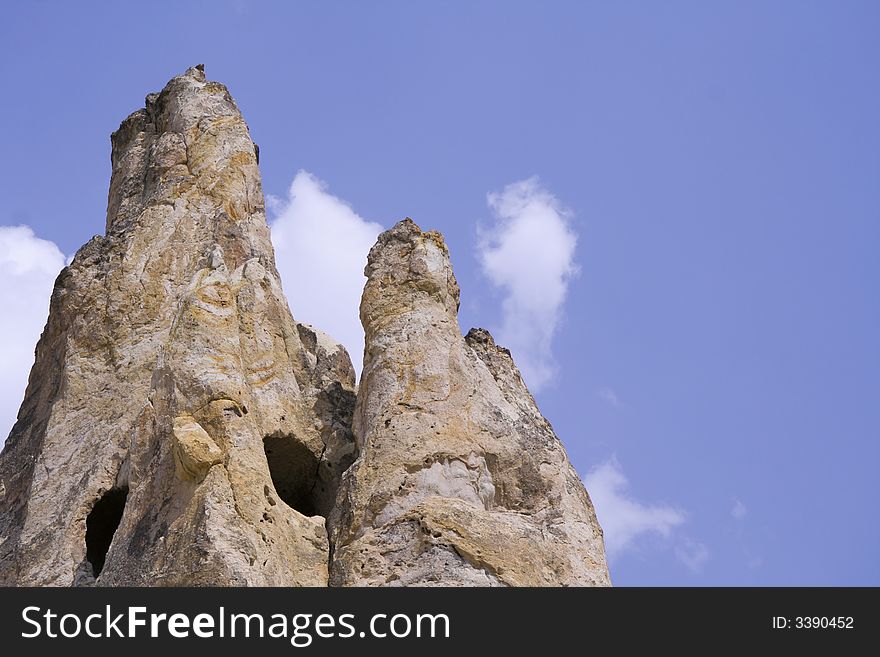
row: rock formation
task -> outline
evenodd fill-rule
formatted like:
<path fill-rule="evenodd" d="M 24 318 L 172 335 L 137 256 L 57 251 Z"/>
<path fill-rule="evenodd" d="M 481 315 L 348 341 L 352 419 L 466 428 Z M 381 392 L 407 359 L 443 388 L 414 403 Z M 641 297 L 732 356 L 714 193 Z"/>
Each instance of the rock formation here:
<path fill-rule="evenodd" d="M 345 475 L 331 520 L 334 557 L 331 566 L 331 585 L 482 585 L 493 586 L 608 585 L 601 531 L 585 490 L 548 422 L 541 416 L 507 350 L 497 347 L 487 331 L 475 328 L 463 339 L 458 323 L 459 291 L 443 238 L 436 232 L 423 232 L 408 218 L 380 236 L 370 253 L 366 270 L 367 280 L 360 311 L 366 334 L 364 369 L 355 411 L 353 428 L 361 455 Z"/>
<path fill-rule="evenodd" d="M 601 532 L 587 493 L 548 422 L 542 417 L 508 353 L 480 328 L 462 336 L 457 320 L 459 293 L 442 237 L 405 220 L 380 236 L 369 257 L 361 314 L 366 333 L 363 381 L 358 390 L 347 351 L 317 328 L 294 321 L 281 288 L 267 226 L 255 145 L 229 91 L 196 67 L 175 78 L 124 121 L 112 137 L 112 167 L 106 233 L 83 246 L 57 281 L 22 407 L 0 458 L 0 585 L 609 585 Z"/>
<path fill-rule="evenodd" d="M 201 66 L 171 80 L 161 93 L 147 96 L 146 107 L 130 115 L 112 136 L 112 167 L 106 234 L 87 243 L 58 278 L 23 404 L 0 461 L 0 478 L 5 490 L 0 511 L 0 584 L 51 585 L 98 584 L 327 585 L 328 545 L 324 524 L 341 474 L 354 457 L 350 426 L 355 380 L 348 354 L 325 335 L 292 319 L 276 271 L 253 142 L 235 103 L 223 85 L 207 81 Z"/>

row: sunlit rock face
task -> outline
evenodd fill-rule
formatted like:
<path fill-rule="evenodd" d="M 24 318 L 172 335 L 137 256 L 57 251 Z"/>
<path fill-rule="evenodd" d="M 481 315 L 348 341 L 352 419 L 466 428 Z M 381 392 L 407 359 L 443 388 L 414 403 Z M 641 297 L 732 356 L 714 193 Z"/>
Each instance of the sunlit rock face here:
<path fill-rule="evenodd" d="M 354 402 L 354 373 L 345 350 L 319 331 L 293 321 L 275 267 L 254 145 L 235 102 L 222 84 L 209 81 L 199 66 L 175 78 L 124 121 L 112 137 L 112 168 L 106 234 L 87 243 L 58 278 L 24 402 L 0 461 L 0 584 L 32 585 L 115 584 L 254 585 L 327 585 L 329 551 L 324 519 L 332 505 L 339 477 L 355 457 L 349 422 Z M 291 507 L 276 490 L 267 458 L 267 441 L 299 461 L 286 467 L 303 470 L 308 486 Z"/>
<path fill-rule="evenodd" d="M 361 456 L 345 475 L 330 523 L 334 550 L 329 580 L 336 585 L 451 585 L 522 586 L 605 585 L 609 583 L 601 531 L 588 495 L 548 422 L 540 414 L 507 350 L 497 347 L 487 331 L 475 328 L 463 338 L 458 324 L 459 290 L 442 236 L 434 232 L 423 232 L 408 218 L 380 236 L 369 257 L 360 315 L 366 332 L 364 369 L 354 416 L 354 430 Z"/>
<path fill-rule="evenodd" d="M 283 293 L 266 222 L 256 148 L 236 104 L 223 84 L 208 81 L 201 66 L 172 79 L 112 134 L 112 168 L 105 235 L 88 241 L 58 278 L 19 417 L 0 455 L 0 585 L 173 585 L 384 586 L 419 585 L 540 586 L 609 584 L 601 531 L 588 496 L 555 433 L 539 411 L 510 356 L 484 329 L 473 329 L 463 338 L 457 319 L 459 291 L 443 237 L 406 219 L 381 235 L 369 255 L 360 312 L 366 335 L 364 370 L 359 387 L 346 349 L 318 328 L 294 320 Z M 292 280 L 288 289 L 317 282 Z"/>

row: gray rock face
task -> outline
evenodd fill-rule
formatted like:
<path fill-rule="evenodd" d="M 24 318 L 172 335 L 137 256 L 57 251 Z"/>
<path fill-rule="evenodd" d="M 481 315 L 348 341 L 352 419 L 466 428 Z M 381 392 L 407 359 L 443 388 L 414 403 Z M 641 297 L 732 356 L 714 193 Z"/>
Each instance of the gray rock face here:
<path fill-rule="evenodd" d="M 0 585 L 609 585 L 601 533 L 590 500 L 550 425 L 539 412 L 508 353 L 479 328 L 462 337 L 457 318 L 459 291 L 442 237 L 405 220 L 380 236 L 369 257 L 361 314 L 366 333 L 365 366 L 359 390 L 347 351 L 319 329 L 293 320 L 281 287 L 267 226 L 255 145 L 229 91 L 196 67 L 175 78 L 124 121 L 112 137 L 112 173 L 105 235 L 89 241 L 59 276 L 19 417 L 0 457 Z"/>
<path fill-rule="evenodd" d="M 327 585 L 328 547 L 324 518 L 332 505 L 339 477 L 355 457 L 350 428 L 355 378 L 347 352 L 322 333 L 292 320 L 275 267 L 254 145 L 236 105 L 223 84 L 207 81 L 200 66 L 170 81 L 161 93 L 148 95 L 145 108 L 129 116 L 112 136 L 112 169 L 106 235 L 89 241 L 59 277 L 23 405 L 0 460 L 0 477 L 5 493 L 0 503 L 0 584 L 44 585 L 98 584 L 279 585 Z"/>
<path fill-rule="evenodd" d="M 334 553 L 329 581 L 336 585 L 485 585 L 490 586 L 609 585 L 602 536 L 590 499 L 548 422 L 542 417 L 507 351 L 496 346 L 487 331 L 475 328 L 463 339 L 457 320 L 459 291 L 441 235 L 422 231 L 408 218 L 381 235 L 370 253 L 360 315 L 366 332 L 364 370 L 355 408 L 354 431 L 361 455 L 345 475 L 330 523 Z"/>

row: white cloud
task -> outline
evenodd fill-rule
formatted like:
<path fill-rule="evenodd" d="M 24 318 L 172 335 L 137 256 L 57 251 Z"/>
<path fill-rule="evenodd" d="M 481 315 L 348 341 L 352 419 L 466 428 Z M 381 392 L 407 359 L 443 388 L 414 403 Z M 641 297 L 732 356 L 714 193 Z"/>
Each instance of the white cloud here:
<path fill-rule="evenodd" d="M 610 405 L 616 408 L 622 408 L 623 404 L 614 390 L 608 387 L 599 388 L 598 394 L 601 399 Z"/>
<path fill-rule="evenodd" d="M 702 572 L 703 567 L 709 558 L 709 551 L 706 545 L 686 538 L 678 543 L 674 550 L 677 558 L 690 570 L 694 573 L 698 573 Z"/>
<path fill-rule="evenodd" d="M 15 421 L 23 396 L 34 357 L 34 349 L 47 319 L 49 302 L 55 279 L 65 264 L 65 257 L 53 242 L 37 238 L 28 226 L 0 226 L 0 307 L 4 308 L 0 316 L 0 407 L 0 445 L 4 443 Z"/>
<path fill-rule="evenodd" d="M 551 193 L 542 186 L 537 177 L 506 185 L 502 191 L 488 194 L 487 200 L 494 217 L 491 223 L 480 228 L 478 252 L 483 271 L 494 285 L 502 289 L 504 294 L 502 323 L 497 332 L 497 341 L 510 349 L 528 385 L 538 391 L 554 377 L 556 366 L 551 349 L 552 341 L 560 320 L 569 282 L 578 271 L 574 258 L 577 236 L 569 222 L 570 214 Z"/>
<path fill-rule="evenodd" d="M 748 544 L 752 541 L 747 540 L 746 532 L 747 526 L 745 519 L 749 513 L 749 509 L 742 501 L 737 498 L 733 498 L 733 505 L 730 512 L 731 516 L 735 521 L 734 530 L 735 536 L 749 569 L 756 569 L 763 565 L 763 560 L 761 556 L 753 553 Z"/>
<path fill-rule="evenodd" d="M 326 184 L 307 171 L 299 171 L 292 182 L 287 199 L 270 198 L 270 208 L 274 210 L 275 218 L 271 223 L 272 237 L 278 267 L 294 317 L 299 321 L 315 325 L 343 344 L 349 352 L 356 370 L 361 373 L 364 338 L 359 316 L 359 304 L 365 281 L 363 272 L 368 254 L 382 228 L 379 224 L 362 219 L 346 202 L 327 192 Z"/>
<path fill-rule="evenodd" d="M 628 492 L 628 482 L 616 459 L 612 459 L 592 469 L 585 478 L 586 487 L 594 504 L 600 524 L 604 530 L 606 549 L 610 558 L 614 558 L 627 549 L 635 547 L 638 538 L 646 534 L 655 533 L 667 538 L 671 536 L 673 530 L 685 521 L 685 513 L 675 507 L 659 504 L 646 504 L 633 499 Z"/>

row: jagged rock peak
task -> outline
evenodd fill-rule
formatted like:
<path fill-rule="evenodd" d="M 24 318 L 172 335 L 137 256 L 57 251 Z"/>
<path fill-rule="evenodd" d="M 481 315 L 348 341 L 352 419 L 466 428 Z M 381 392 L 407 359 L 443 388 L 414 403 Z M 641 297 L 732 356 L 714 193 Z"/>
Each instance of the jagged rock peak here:
<path fill-rule="evenodd" d="M 160 93 L 147 95 L 146 106 L 126 118 L 112 137 L 112 170 L 105 235 L 88 242 L 59 277 L 22 408 L 0 460 L 0 584 L 327 585 L 329 549 L 324 520 L 333 504 L 339 477 L 356 455 L 350 427 L 354 401 L 354 372 L 345 349 L 317 329 L 293 321 L 275 267 L 254 145 L 238 108 L 225 86 L 207 80 L 199 65 L 172 79 Z"/>
<path fill-rule="evenodd" d="M 147 95 L 145 107 L 132 113 L 111 136 L 111 158 L 112 170 L 107 213 L 107 233 L 127 229 L 146 207 L 160 203 L 172 203 L 179 197 L 193 191 L 220 204 L 231 219 L 237 220 L 264 209 L 255 147 L 250 138 L 247 126 L 233 98 L 222 83 L 206 80 L 203 66 L 199 65 L 170 80 L 161 92 Z"/>
<path fill-rule="evenodd" d="M 368 279 L 360 310 L 365 331 L 370 334 L 386 321 L 395 317 L 402 303 L 413 304 L 430 312 L 438 311 L 454 321 L 460 302 L 460 290 L 450 264 L 448 248 L 441 234 L 434 231 L 423 232 L 412 219 L 406 218 L 381 234 L 369 253 L 365 273 Z"/>
<path fill-rule="evenodd" d="M 361 454 L 343 477 L 337 502 L 329 521 L 333 558 L 330 571 L 331 585 L 609 585 L 602 535 L 591 502 L 559 439 L 538 410 L 507 350 L 496 346 L 489 332 L 477 328 L 463 338 L 458 323 L 459 289 L 450 264 L 448 248 L 439 233 L 423 231 L 408 218 L 381 235 L 369 255 L 361 312 L 366 335 L 364 368 L 352 425 Z"/>

